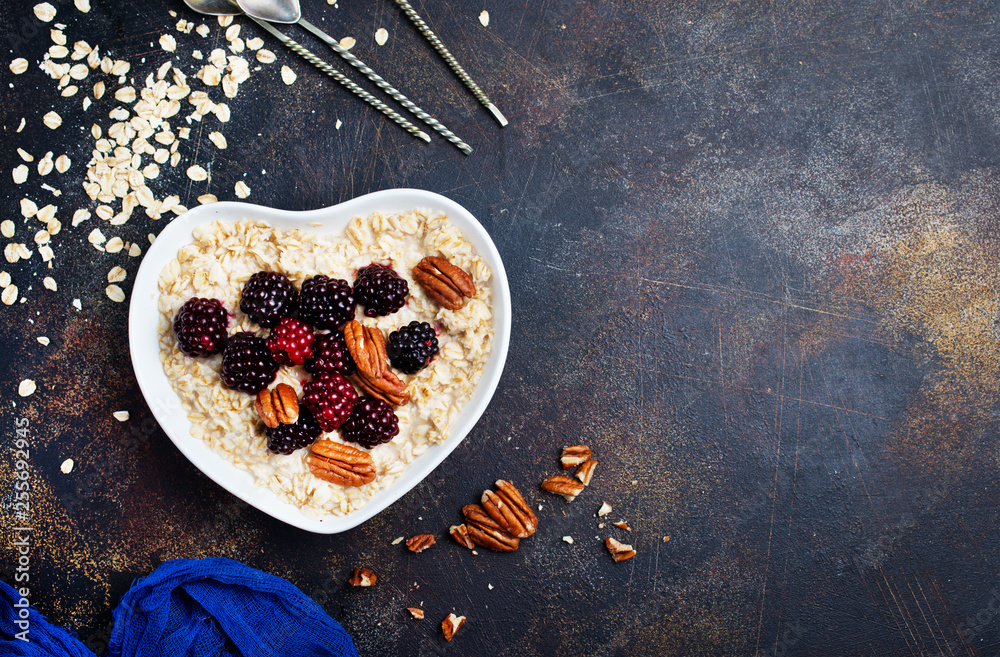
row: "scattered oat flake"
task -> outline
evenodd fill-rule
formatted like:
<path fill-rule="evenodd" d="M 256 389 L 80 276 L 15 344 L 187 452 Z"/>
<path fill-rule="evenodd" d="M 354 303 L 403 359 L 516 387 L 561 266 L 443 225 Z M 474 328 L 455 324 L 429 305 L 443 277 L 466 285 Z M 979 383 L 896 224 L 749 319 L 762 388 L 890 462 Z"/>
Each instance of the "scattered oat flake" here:
<path fill-rule="evenodd" d="M 50 22 L 56 17 L 56 8 L 48 2 L 43 2 L 34 6 L 33 10 L 36 17 L 43 22 Z"/>
<path fill-rule="evenodd" d="M 385 45 L 388 39 L 388 31 L 384 28 L 379 28 L 375 33 L 375 40 L 378 45 Z"/>
<path fill-rule="evenodd" d="M 352 37 L 348 36 L 341 39 L 339 45 L 344 48 L 350 50 L 356 43 L 356 39 Z"/>
<path fill-rule="evenodd" d="M 136 257 L 141 255 L 141 250 L 136 243 L 132 243 L 129 248 L 128 253 L 130 257 Z"/>
<path fill-rule="evenodd" d="M 251 190 L 242 180 L 235 183 L 235 193 L 238 198 L 244 199 L 250 196 Z"/>
<path fill-rule="evenodd" d="M 55 166 L 56 170 L 60 173 L 64 173 L 70 168 L 71 164 L 71 160 L 67 155 L 63 154 L 58 157 L 55 162 Z"/>
<path fill-rule="evenodd" d="M 15 184 L 20 184 L 24 183 L 27 179 L 29 171 L 27 165 L 22 164 L 12 169 L 12 177 Z"/>
<path fill-rule="evenodd" d="M 15 132 L 19 133 L 23 130 L 26 125 L 26 119 L 22 117 L 19 126 Z"/>
<path fill-rule="evenodd" d="M 569 544 L 573 544 L 574 540 L 572 536 L 563 536 L 562 539 L 563 541 Z"/>
<path fill-rule="evenodd" d="M 189 178 L 194 181 L 203 181 L 208 178 L 208 174 L 206 170 L 199 165 L 193 165 L 187 169 L 186 173 Z"/>
<path fill-rule="evenodd" d="M 159 44 L 162 49 L 168 52 L 174 52 L 176 49 L 176 40 L 172 35 L 168 34 L 163 34 L 159 39 Z"/>
<path fill-rule="evenodd" d="M 44 336 L 40 336 L 35 339 L 39 342 L 39 343 L 47 347 L 50 343 L 50 339 L 48 337 Z"/>
<path fill-rule="evenodd" d="M 90 0 L 74 0 L 74 5 L 80 12 L 84 13 L 88 13 L 91 9 Z"/>
<path fill-rule="evenodd" d="M 485 27 L 489 25 L 490 17 L 488 10 L 483 10 L 479 15 L 479 20 L 481 24 Z"/>
<path fill-rule="evenodd" d="M 23 58 L 17 58 L 12 60 L 9 66 L 10 70 L 14 75 L 18 75 L 22 74 L 26 72 L 28 68 L 28 61 Z"/>
<path fill-rule="evenodd" d="M 25 162 L 30 163 L 34 161 L 34 157 L 28 152 L 21 148 L 17 148 L 16 151 L 21 158 Z"/>
<path fill-rule="evenodd" d="M 12 284 L 4 288 L 3 289 L 2 295 L 0 295 L 0 301 L 6 305 L 12 305 L 18 299 L 18 288 Z"/>
<path fill-rule="evenodd" d="M 62 462 L 60 467 L 60 471 L 64 474 L 68 474 L 72 472 L 74 465 L 73 459 L 67 459 Z"/>
<path fill-rule="evenodd" d="M 50 277 L 45 277 L 43 280 L 43 284 L 46 289 L 53 291 L 57 291 L 58 288 L 57 283 L 54 278 Z"/>
<path fill-rule="evenodd" d="M 14 222 L 8 219 L 0 222 L 0 233 L 5 237 L 10 238 L 14 236 L 15 232 L 15 226 Z"/>
<path fill-rule="evenodd" d="M 60 115 L 54 111 L 50 111 L 43 116 L 43 124 L 51 129 L 55 129 L 59 127 L 62 123 L 62 119 Z"/>
<path fill-rule="evenodd" d="M 283 82 L 287 85 L 292 85 L 295 81 L 297 77 L 293 70 L 286 65 L 283 65 L 281 69 L 281 75 Z"/>
<path fill-rule="evenodd" d="M 209 139 L 218 149 L 222 150 L 227 148 L 227 141 L 224 135 L 218 131 L 214 131 L 209 134 Z"/>
<path fill-rule="evenodd" d="M 117 411 L 113 413 L 113 417 L 120 422 L 125 422 L 129 420 L 130 416 L 129 411 Z"/>
<path fill-rule="evenodd" d="M 335 129 L 339 130 L 342 126 L 343 125 L 341 120 L 339 119 L 338 118 L 335 124 Z"/>
<path fill-rule="evenodd" d="M 118 253 L 124 248 L 124 244 L 123 240 L 119 237 L 113 237 L 106 243 L 105 247 L 106 253 Z"/>
<path fill-rule="evenodd" d="M 134 88 L 130 86 L 126 86 L 118 89 L 115 93 L 115 99 L 124 103 L 131 103 L 135 101 L 136 97 L 136 92 Z"/>
<path fill-rule="evenodd" d="M 22 397 L 26 397 L 31 395 L 35 392 L 37 388 L 36 384 L 33 380 L 29 379 L 25 379 L 19 383 L 18 393 Z"/>
<path fill-rule="evenodd" d="M 0 288 L 5 288 L 9 286 L 12 282 L 11 277 L 9 273 L 5 271 L 0 271 Z"/>
<path fill-rule="evenodd" d="M 121 266 L 116 266 L 110 270 L 107 275 L 107 279 L 109 283 L 115 283 L 124 281 L 127 277 L 127 273 Z"/>
<path fill-rule="evenodd" d="M 203 194 L 197 198 L 198 203 L 203 205 L 211 203 L 217 202 L 218 200 L 216 196 L 212 194 Z"/>
<path fill-rule="evenodd" d="M 125 301 L 125 295 L 122 289 L 117 285 L 113 284 L 107 286 L 105 290 L 106 294 L 111 300 L 119 303 Z"/>
<path fill-rule="evenodd" d="M 391 544 L 393 545 L 397 545 L 400 543 L 404 540 L 405 540 L 404 537 L 400 536 L 392 541 Z"/>

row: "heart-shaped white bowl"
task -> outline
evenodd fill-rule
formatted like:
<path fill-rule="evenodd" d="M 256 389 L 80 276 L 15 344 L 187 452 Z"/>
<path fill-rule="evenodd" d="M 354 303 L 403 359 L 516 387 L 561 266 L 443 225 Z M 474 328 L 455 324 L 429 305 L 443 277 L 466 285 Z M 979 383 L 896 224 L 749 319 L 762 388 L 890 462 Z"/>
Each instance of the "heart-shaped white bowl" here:
<path fill-rule="evenodd" d="M 146 254 L 137 274 L 130 302 L 129 321 L 129 340 L 132 364 L 141 390 L 157 421 L 180 451 L 206 475 L 233 494 L 273 517 L 307 531 L 332 534 L 353 528 L 388 507 L 422 480 L 451 453 L 471 430 L 484 412 L 498 385 L 507 355 L 511 328 L 511 303 L 507 277 L 497 249 L 485 230 L 472 214 L 460 205 L 435 193 L 413 189 L 393 189 L 373 193 L 327 208 L 303 212 L 284 211 L 245 203 L 223 202 L 197 207 L 181 215 L 162 231 Z M 158 321 L 159 275 L 165 265 L 175 257 L 179 249 L 193 241 L 192 231 L 198 226 L 220 220 L 235 222 L 248 217 L 265 221 L 282 229 L 298 228 L 322 234 L 340 234 L 352 218 L 376 212 L 389 213 L 409 210 L 415 207 L 444 212 L 492 269 L 492 293 L 495 336 L 491 352 L 475 392 L 454 423 L 449 437 L 414 460 L 397 480 L 377 493 L 364 507 L 346 516 L 329 516 L 319 519 L 306 516 L 296 506 L 280 501 L 272 490 L 256 485 L 251 474 L 238 468 L 192 435 L 187 413 L 165 374 L 159 360 Z"/>

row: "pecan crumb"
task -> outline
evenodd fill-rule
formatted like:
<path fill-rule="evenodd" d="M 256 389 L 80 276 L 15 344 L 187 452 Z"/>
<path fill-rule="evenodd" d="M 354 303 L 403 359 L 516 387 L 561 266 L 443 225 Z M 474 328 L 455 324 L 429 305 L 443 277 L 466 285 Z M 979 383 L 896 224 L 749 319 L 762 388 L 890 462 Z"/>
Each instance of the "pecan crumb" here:
<path fill-rule="evenodd" d="M 463 616 L 457 616 L 453 613 L 451 613 L 443 620 L 441 624 L 445 639 L 450 642 L 455 634 L 464 624 L 467 618 Z"/>
<path fill-rule="evenodd" d="M 366 568 L 357 568 L 348 582 L 351 586 L 362 587 L 368 587 L 374 585 L 377 580 L 377 576 L 370 570 Z"/>
<path fill-rule="evenodd" d="M 407 610 L 409 611 L 413 618 L 420 620 L 424 619 L 424 610 L 419 608 L 413 607 L 408 607 Z"/>

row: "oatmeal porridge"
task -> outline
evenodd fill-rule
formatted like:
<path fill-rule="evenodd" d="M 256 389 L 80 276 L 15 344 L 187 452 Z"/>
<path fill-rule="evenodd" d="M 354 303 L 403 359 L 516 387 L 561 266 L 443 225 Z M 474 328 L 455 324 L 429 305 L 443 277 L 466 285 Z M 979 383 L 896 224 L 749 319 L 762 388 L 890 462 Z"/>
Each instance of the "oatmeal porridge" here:
<path fill-rule="evenodd" d="M 341 235 L 323 235 L 304 230 L 283 230 L 248 218 L 234 224 L 220 221 L 195 229 L 194 242 L 180 249 L 176 257 L 159 274 L 159 329 L 160 359 L 166 374 L 188 413 L 192 435 L 241 469 L 251 472 L 257 484 L 273 490 L 281 500 L 297 506 L 308 516 L 345 515 L 360 508 L 379 491 L 397 479 L 414 459 L 449 437 L 452 424 L 472 396 L 491 351 L 494 333 L 489 267 L 444 213 L 419 210 L 354 218 Z M 241 293 L 249 278 L 261 271 L 283 274 L 297 288 L 316 275 L 353 282 L 357 271 L 373 263 L 388 265 L 409 284 L 403 308 L 384 316 L 368 317 L 359 304 L 354 317 L 367 332 L 376 331 L 382 338 L 412 322 L 427 322 L 436 332 L 439 353 L 414 375 L 395 371 L 409 399 L 394 408 L 400 430 L 390 441 L 368 449 L 354 443 L 346 443 L 370 455 L 375 467 L 375 480 L 358 486 L 344 486 L 315 477 L 306 461 L 310 449 L 299 449 L 287 455 L 269 452 L 263 424 L 255 408 L 255 395 L 228 388 L 220 375 L 222 354 L 194 358 L 182 352 L 172 325 L 179 310 L 190 298 L 219 299 L 228 314 L 228 336 L 246 331 L 263 338 L 269 334 L 240 310 Z M 442 259 L 469 274 L 475 290 L 460 308 L 450 309 L 446 299 L 414 278 L 414 270 L 426 256 Z M 270 385 L 288 384 L 300 398 L 311 377 L 304 366 L 285 363 Z M 339 431 L 324 432 L 319 440 L 345 443 Z"/>

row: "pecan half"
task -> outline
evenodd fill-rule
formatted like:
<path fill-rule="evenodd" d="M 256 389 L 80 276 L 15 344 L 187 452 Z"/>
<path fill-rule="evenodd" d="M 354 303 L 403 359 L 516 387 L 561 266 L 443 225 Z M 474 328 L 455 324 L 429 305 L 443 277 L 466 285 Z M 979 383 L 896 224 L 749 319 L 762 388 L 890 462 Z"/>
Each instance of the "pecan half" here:
<path fill-rule="evenodd" d="M 535 531 L 538 525 L 537 517 L 526 502 L 521 494 L 511 482 L 502 479 L 495 482 L 496 491 L 496 495 L 505 502 L 520 519 L 525 528 L 528 532 L 528 536 L 532 535 Z"/>
<path fill-rule="evenodd" d="M 358 371 L 349 377 L 352 382 L 366 394 L 379 399 L 393 406 L 405 405 L 410 399 L 410 394 L 406 389 L 406 384 L 401 380 L 390 370 L 386 369 L 379 377 L 372 377 Z"/>
<path fill-rule="evenodd" d="M 377 576 L 370 570 L 366 568 L 357 568 L 348 582 L 351 586 L 362 587 L 368 587 L 374 585 L 377 580 Z"/>
<path fill-rule="evenodd" d="M 388 362 L 384 335 L 379 327 L 366 326 L 353 319 L 344 326 L 344 335 L 348 350 L 357 367 L 358 371 L 374 379 L 378 379 L 387 370 Z"/>
<path fill-rule="evenodd" d="M 280 383 L 272 389 L 266 389 L 259 392 L 255 400 L 255 410 L 268 428 L 274 428 L 282 424 L 294 424 L 298 418 L 299 407 L 296 392 L 289 384 Z"/>
<path fill-rule="evenodd" d="M 566 469 L 577 466 L 587 461 L 591 457 L 591 452 L 590 448 L 584 445 L 579 445 L 575 446 L 568 446 L 563 448 L 561 459 L 562 467 Z"/>
<path fill-rule="evenodd" d="M 546 491 L 562 495 L 567 502 L 571 502 L 584 490 L 584 484 L 578 480 L 562 475 L 555 475 L 549 477 L 542 482 L 541 488 Z"/>
<path fill-rule="evenodd" d="M 482 495 L 481 500 L 482 507 L 495 522 L 512 536 L 519 538 L 527 538 L 532 534 L 525 525 L 523 516 L 515 512 L 513 508 L 495 493 L 487 489 Z"/>
<path fill-rule="evenodd" d="M 310 453 L 306 458 L 306 462 L 312 474 L 326 481 L 348 487 L 355 487 L 370 483 L 376 479 L 376 471 L 374 461 L 371 455 L 354 447 L 328 440 L 319 440 L 310 447 Z"/>
<path fill-rule="evenodd" d="M 614 538 L 608 537 L 605 542 L 607 548 L 613 559 L 617 562 L 625 561 L 634 557 L 637 554 L 631 545 L 621 543 Z"/>
<path fill-rule="evenodd" d="M 413 276 L 431 299 L 449 310 L 456 310 L 465 306 L 465 297 L 472 298 L 476 293 L 474 283 L 468 273 L 443 258 L 430 256 L 422 259 L 413 269 Z"/>
<path fill-rule="evenodd" d="M 441 623 L 443 633 L 446 640 L 450 642 L 455 634 L 464 624 L 467 618 L 463 616 L 457 616 L 453 613 L 450 613 Z"/>
<path fill-rule="evenodd" d="M 414 607 L 410 607 L 406 609 L 409 611 L 413 618 L 420 620 L 424 618 L 425 613 L 423 609 Z"/>
<path fill-rule="evenodd" d="M 406 541 L 409 550 L 415 553 L 419 553 L 427 549 L 435 544 L 435 537 L 431 534 L 419 534 L 412 537 Z"/>
<path fill-rule="evenodd" d="M 519 545 L 519 538 L 511 535 L 490 517 L 479 504 L 471 504 L 463 507 L 462 512 L 466 519 L 466 524 L 469 538 L 477 545 L 496 551 L 508 552 L 515 551 Z"/>
<path fill-rule="evenodd" d="M 596 460 L 590 460 L 586 461 L 578 467 L 574 474 L 575 478 L 582 482 L 585 486 L 589 486 L 595 469 L 598 464 Z"/>
<path fill-rule="evenodd" d="M 449 529 L 449 533 L 454 540 L 461 545 L 471 550 L 475 548 L 475 545 L 470 538 L 468 528 L 464 523 L 459 525 L 452 525 Z"/>

